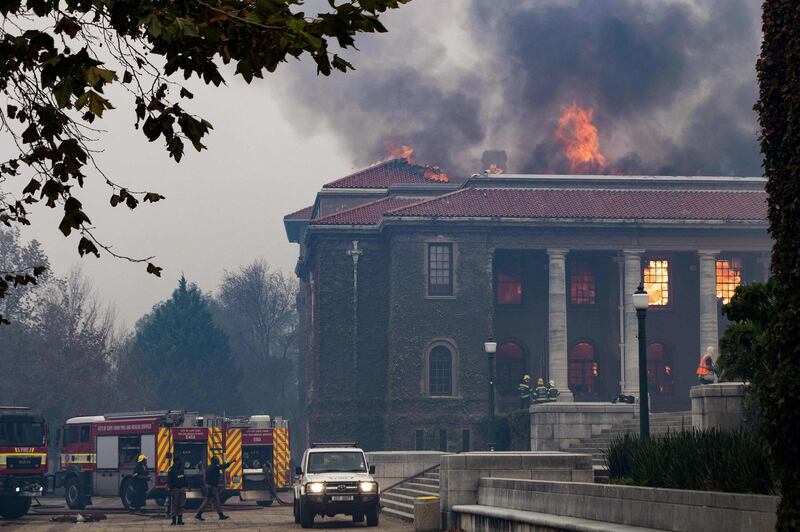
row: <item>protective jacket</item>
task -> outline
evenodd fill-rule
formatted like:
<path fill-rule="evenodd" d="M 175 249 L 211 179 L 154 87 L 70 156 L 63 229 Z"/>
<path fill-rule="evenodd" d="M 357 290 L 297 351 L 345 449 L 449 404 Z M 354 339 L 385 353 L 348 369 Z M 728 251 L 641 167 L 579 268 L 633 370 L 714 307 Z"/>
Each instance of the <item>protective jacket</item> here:
<path fill-rule="evenodd" d="M 713 375 L 714 371 L 713 372 L 714 365 L 712 357 L 708 354 L 703 354 L 700 358 L 699 364 L 696 373 L 699 376 L 709 376 Z"/>
<path fill-rule="evenodd" d="M 229 463 L 215 464 L 213 463 L 206 467 L 205 480 L 207 486 L 216 487 L 219 485 L 222 470 L 229 466 Z"/>
<path fill-rule="evenodd" d="M 185 470 L 183 464 L 173 463 L 168 472 L 168 485 L 169 489 L 176 489 L 187 488 L 188 486 L 185 474 Z"/>

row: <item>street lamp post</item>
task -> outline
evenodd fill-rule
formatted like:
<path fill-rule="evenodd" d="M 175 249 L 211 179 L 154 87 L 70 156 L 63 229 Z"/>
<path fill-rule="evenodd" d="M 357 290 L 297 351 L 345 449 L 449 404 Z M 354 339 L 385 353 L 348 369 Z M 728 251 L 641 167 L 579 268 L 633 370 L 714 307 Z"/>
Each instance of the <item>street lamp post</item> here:
<path fill-rule="evenodd" d="M 640 437 L 643 441 L 649 439 L 649 400 L 647 366 L 646 339 L 646 329 L 645 322 L 649 301 L 648 294 L 641 283 L 636 292 L 632 295 L 633 303 L 637 313 L 638 323 L 639 363 L 639 388 L 640 410 Z"/>
<path fill-rule="evenodd" d="M 488 411 L 489 415 L 488 438 L 488 451 L 494 451 L 495 449 L 495 398 L 494 373 L 494 361 L 497 345 L 496 341 L 491 337 L 484 342 L 485 351 L 487 355 L 489 368 L 489 400 Z"/>

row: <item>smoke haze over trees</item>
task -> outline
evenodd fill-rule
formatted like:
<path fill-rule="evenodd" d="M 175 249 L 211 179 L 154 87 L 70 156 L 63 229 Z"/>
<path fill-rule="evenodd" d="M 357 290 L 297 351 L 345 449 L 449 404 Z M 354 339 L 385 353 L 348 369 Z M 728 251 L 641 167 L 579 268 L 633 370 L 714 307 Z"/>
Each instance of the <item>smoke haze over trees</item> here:
<path fill-rule="evenodd" d="M 294 69 L 284 97 L 301 126 L 313 130 L 326 122 L 358 163 L 369 163 L 383 156 L 385 140 L 414 147 L 417 161 L 437 164 L 454 173 L 469 174 L 480 171 L 480 153 L 487 148 L 507 149 L 511 172 L 570 172 L 554 133 L 563 108 L 575 102 L 594 111 L 602 151 L 609 160 L 606 172 L 699 175 L 761 175 L 756 116 L 752 109 L 758 94 L 754 66 L 759 46 L 759 3 L 747 0 L 612 0 L 487 2 L 474 0 L 467 2 L 414 3 L 385 19 L 390 32 L 378 39 L 367 37 L 358 40 L 361 52 L 352 75 L 311 82 L 312 72 L 299 66 Z"/>

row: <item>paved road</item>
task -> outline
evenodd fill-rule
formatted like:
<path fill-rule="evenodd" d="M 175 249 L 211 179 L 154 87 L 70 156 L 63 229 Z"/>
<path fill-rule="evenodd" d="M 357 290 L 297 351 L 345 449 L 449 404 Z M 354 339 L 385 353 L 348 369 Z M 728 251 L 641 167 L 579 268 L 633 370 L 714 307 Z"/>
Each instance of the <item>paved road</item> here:
<path fill-rule="evenodd" d="M 79 524 L 51 522 L 53 517 L 77 513 L 67 511 L 59 499 L 47 498 L 41 500 L 45 507 L 38 510 L 34 508 L 28 515 L 21 519 L 12 521 L 0 520 L 0 531 L 20 530 L 25 531 L 55 531 L 74 530 L 78 532 L 113 530 L 151 530 L 191 531 L 219 529 L 234 530 L 298 531 L 303 530 L 293 522 L 292 507 L 280 506 L 260 508 L 251 503 L 225 504 L 225 511 L 232 517 L 228 520 L 220 522 L 214 513 L 203 514 L 207 521 L 199 522 L 193 519 L 194 511 L 187 511 L 185 517 L 186 527 L 171 527 L 169 519 L 157 514 L 157 508 L 151 502 L 146 515 L 133 515 L 122 512 L 118 499 L 94 497 L 95 507 L 105 510 L 106 519 L 96 523 L 83 523 Z M 343 516 L 332 518 L 316 517 L 314 529 L 322 529 L 342 531 L 364 531 L 407 532 L 413 530 L 413 525 L 381 514 L 380 526 L 371 529 L 362 524 L 355 525 Z"/>

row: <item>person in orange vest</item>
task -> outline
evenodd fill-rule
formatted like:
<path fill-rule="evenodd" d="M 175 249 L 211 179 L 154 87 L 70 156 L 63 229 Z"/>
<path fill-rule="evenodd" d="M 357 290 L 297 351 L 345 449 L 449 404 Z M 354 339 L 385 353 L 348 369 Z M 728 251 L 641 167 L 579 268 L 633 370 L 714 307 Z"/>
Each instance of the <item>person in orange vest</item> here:
<path fill-rule="evenodd" d="M 716 367 L 713 358 L 716 349 L 712 346 L 708 346 L 705 353 L 701 355 L 696 372 L 698 379 L 701 384 L 710 384 L 715 381 L 716 373 Z"/>

